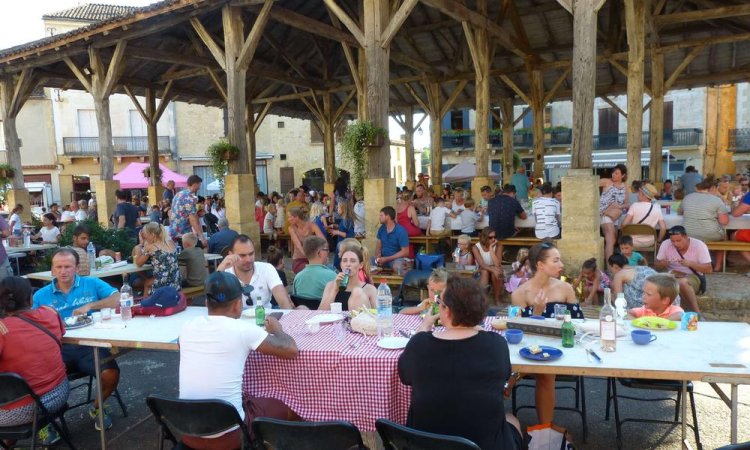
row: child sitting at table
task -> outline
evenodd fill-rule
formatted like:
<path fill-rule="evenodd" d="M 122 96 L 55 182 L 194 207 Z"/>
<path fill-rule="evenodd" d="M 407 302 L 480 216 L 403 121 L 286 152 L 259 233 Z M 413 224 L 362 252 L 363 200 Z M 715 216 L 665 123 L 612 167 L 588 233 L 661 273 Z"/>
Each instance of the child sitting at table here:
<path fill-rule="evenodd" d="M 628 264 L 632 266 L 639 265 L 648 265 L 646 258 L 640 253 L 634 250 L 633 240 L 632 236 L 628 235 L 624 235 L 619 238 L 618 242 L 618 246 L 621 254 L 628 259 Z"/>
<path fill-rule="evenodd" d="M 604 289 L 609 287 L 610 281 L 608 276 L 602 271 L 598 269 L 597 265 L 596 258 L 591 258 L 583 262 L 580 273 L 575 283 L 575 287 L 583 283 L 583 290 L 585 299 L 584 304 L 588 306 L 594 305 L 600 303 L 601 294 L 603 294 Z"/>
<path fill-rule="evenodd" d="M 476 237 L 478 234 L 476 227 L 477 222 L 482 220 L 482 215 L 481 211 L 475 211 L 475 202 L 471 197 L 465 200 L 464 209 L 458 214 L 458 216 L 461 222 L 461 233 L 470 237 Z"/>
<path fill-rule="evenodd" d="M 283 250 L 273 245 L 270 245 L 267 250 L 267 257 L 266 261 L 270 264 L 275 268 L 282 283 L 284 287 L 288 286 L 288 283 L 285 270 L 284 259 L 284 254 Z"/>
<path fill-rule="evenodd" d="M 673 275 L 669 274 L 656 274 L 646 278 L 643 288 L 643 306 L 633 308 L 628 311 L 629 318 L 638 318 L 648 316 L 654 316 L 670 320 L 680 321 L 685 310 L 673 303 L 679 293 L 679 284 Z"/>
<path fill-rule="evenodd" d="M 438 197 L 435 201 L 435 205 L 430 213 L 426 228 L 426 235 L 431 236 L 450 236 L 450 229 L 446 229 L 447 221 L 447 217 L 456 217 L 445 205 L 445 199 Z"/>
<path fill-rule="evenodd" d="M 511 265 L 512 273 L 505 285 L 506 291 L 511 294 L 514 291 L 523 283 L 532 277 L 528 259 L 529 252 L 527 248 L 520 248 L 517 254 L 516 259 Z"/>
<path fill-rule="evenodd" d="M 442 294 L 445 289 L 448 278 L 448 271 L 442 268 L 438 268 L 433 270 L 427 282 L 428 296 L 415 306 L 403 308 L 400 312 L 402 314 L 419 314 L 431 308 L 435 303 L 435 297 L 441 298 Z"/>
<path fill-rule="evenodd" d="M 474 261 L 473 254 L 471 250 L 471 237 L 465 233 L 457 237 L 457 246 L 453 253 L 453 261 L 456 265 L 456 269 L 464 269 L 468 265 L 474 265 Z"/>

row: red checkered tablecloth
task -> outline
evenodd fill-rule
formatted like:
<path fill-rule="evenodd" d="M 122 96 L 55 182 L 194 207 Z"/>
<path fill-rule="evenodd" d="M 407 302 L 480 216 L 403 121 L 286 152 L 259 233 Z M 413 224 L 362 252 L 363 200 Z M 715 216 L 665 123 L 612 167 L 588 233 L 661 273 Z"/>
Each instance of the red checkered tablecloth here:
<path fill-rule="evenodd" d="M 352 422 L 362 431 L 374 431 L 377 418 L 384 418 L 405 424 L 410 401 L 410 388 L 401 383 L 398 376 L 397 362 L 402 350 L 388 350 L 377 347 L 377 336 L 366 336 L 348 331 L 344 333 L 345 338 L 342 342 L 336 338 L 335 325 L 322 325 L 320 331 L 310 334 L 304 322 L 321 311 L 292 311 L 281 319 L 284 330 L 294 338 L 300 350 L 299 357 L 294 360 L 286 360 L 252 352 L 248 358 L 243 378 L 243 394 L 277 398 L 283 401 L 304 419 L 309 421 L 344 420 Z M 420 320 L 418 316 L 394 315 L 394 329 L 412 330 L 418 327 Z"/>

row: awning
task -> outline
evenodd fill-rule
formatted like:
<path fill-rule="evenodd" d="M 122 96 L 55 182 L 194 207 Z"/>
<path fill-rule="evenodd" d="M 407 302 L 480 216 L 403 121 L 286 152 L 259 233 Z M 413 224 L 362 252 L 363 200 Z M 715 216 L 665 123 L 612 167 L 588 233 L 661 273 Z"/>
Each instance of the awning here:
<path fill-rule="evenodd" d="M 149 180 L 143 175 L 143 170 L 149 167 L 149 163 L 131 163 L 113 177 L 116 180 L 120 181 L 120 189 L 146 189 L 149 185 Z M 182 175 L 175 172 L 162 164 L 159 164 L 162 174 L 162 184 L 165 185 L 169 181 L 174 181 L 176 187 L 187 187 L 187 176 Z"/>
<path fill-rule="evenodd" d="M 627 164 L 627 151 L 598 151 L 593 153 L 592 166 L 595 168 L 608 168 L 620 163 Z M 570 168 L 571 154 L 558 154 L 556 155 L 545 155 L 544 160 L 546 169 L 561 168 Z M 641 165 L 650 165 L 650 150 L 644 150 L 641 153 Z M 668 157 L 672 158 L 669 150 L 662 150 L 662 157 Z"/>

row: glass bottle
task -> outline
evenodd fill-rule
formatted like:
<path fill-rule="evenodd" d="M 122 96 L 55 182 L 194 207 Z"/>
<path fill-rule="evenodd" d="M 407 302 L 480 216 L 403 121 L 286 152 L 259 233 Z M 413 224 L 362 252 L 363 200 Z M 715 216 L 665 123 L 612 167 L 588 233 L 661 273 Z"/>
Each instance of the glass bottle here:
<path fill-rule="evenodd" d="M 261 296 L 257 296 L 255 306 L 255 321 L 257 326 L 262 327 L 265 325 L 265 307 L 262 301 Z"/>
<path fill-rule="evenodd" d="M 574 338 L 575 334 L 575 330 L 571 320 L 571 315 L 569 311 L 566 311 L 563 324 L 561 328 L 562 336 L 562 346 L 565 348 L 570 348 L 574 347 L 575 342 Z"/>
<path fill-rule="evenodd" d="M 600 328 L 601 348 L 603 351 L 612 352 L 616 351 L 616 323 L 615 319 L 616 313 L 611 302 L 611 292 L 609 288 L 605 288 L 604 293 L 604 305 L 600 312 L 599 318 L 600 320 Z"/>

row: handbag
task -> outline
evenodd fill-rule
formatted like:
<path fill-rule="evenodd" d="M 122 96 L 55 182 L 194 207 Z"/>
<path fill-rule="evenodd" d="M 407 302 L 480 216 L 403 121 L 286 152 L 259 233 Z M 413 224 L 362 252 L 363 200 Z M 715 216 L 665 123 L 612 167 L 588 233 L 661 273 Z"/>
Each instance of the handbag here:
<path fill-rule="evenodd" d="M 698 294 L 700 295 L 705 293 L 707 288 L 707 282 L 705 276 L 691 267 L 688 268 L 698 277 L 700 283 L 699 287 L 699 291 Z M 682 259 L 685 259 L 681 252 L 675 248 L 675 249 L 679 255 Z"/>
<path fill-rule="evenodd" d="M 149 316 L 153 315 L 158 317 L 174 315 L 186 309 L 187 307 L 187 301 L 185 295 L 181 292 L 178 294 L 179 298 L 176 304 L 164 307 L 165 306 L 143 306 L 139 304 L 133 307 L 132 310 L 133 315 Z"/>

